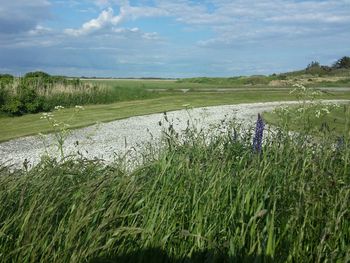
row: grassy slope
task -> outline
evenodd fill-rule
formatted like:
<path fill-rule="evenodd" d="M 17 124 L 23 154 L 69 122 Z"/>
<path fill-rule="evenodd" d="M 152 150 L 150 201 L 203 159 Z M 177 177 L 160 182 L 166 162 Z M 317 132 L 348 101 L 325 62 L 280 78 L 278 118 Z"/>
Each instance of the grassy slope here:
<path fill-rule="evenodd" d="M 67 109 L 57 114 L 57 120 L 67 122 L 74 128 L 91 125 L 97 122 L 105 122 L 129 117 L 179 109 L 183 109 L 185 104 L 189 104 L 192 107 L 210 106 L 251 102 L 273 101 L 284 100 L 293 100 L 294 98 L 285 91 L 258 92 L 256 91 L 243 91 L 229 94 L 211 93 L 197 93 L 193 94 L 189 93 L 176 95 L 170 94 L 169 95 L 154 99 L 123 102 L 105 105 L 94 105 L 86 106 L 84 111 L 80 112 L 74 119 L 74 124 L 67 121 L 72 116 L 73 109 Z M 30 114 L 19 117 L 2 117 L 0 120 L 0 141 L 4 141 L 19 137 L 52 131 L 52 127 L 46 121 L 40 119 L 41 114 Z M 350 99 L 350 93 L 339 92 L 334 95 L 327 95 L 323 98 L 332 99 L 341 98 Z"/>
<path fill-rule="evenodd" d="M 323 124 L 327 123 L 328 126 L 331 131 L 338 135 L 344 134 L 344 130 L 348 130 L 348 126 L 349 118 L 348 120 L 349 113 L 348 115 L 349 106 L 345 107 L 341 107 L 333 110 L 327 115 L 321 118 L 316 118 L 315 115 L 311 115 L 309 121 L 310 129 L 314 131 L 320 131 Z M 265 112 L 264 115 L 264 119 L 270 124 L 278 126 L 281 124 L 281 121 L 276 113 L 272 112 Z M 296 131 L 302 131 L 303 127 L 300 123 L 291 122 L 289 128 Z M 296 108 L 290 107 L 291 112 L 295 114 Z"/>

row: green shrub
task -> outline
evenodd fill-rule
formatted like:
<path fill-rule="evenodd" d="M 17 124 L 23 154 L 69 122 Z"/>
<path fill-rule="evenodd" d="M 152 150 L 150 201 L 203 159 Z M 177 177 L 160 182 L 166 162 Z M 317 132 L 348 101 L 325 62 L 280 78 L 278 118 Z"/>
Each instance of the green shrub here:
<path fill-rule="evenodd" d="M 31 78 L 45 78 L 43 79 L 47 78 L 46 79 L 50 78 L 50 75 L 48 73 L 40 71 L 35 71 L 37 72 L 29 72 L 24 75 L 24 79 Z"/>
<path fill-rule="evenodd" d="M 10 115 L 12 115 L 19 116 L 23 114 L 24 110 L 24 106 L 22 102 L 20 101 L 18 97 L 11 97 L 1 108 L 2 111 Z"/>
<path fill-rule="evenodd" d="M 17 87 L 17 94 L 14 96 L 8 96 L 8 93 L 5 91 L 4 103 L 0 110 L 11 115 L 19 116 L 28 113 L 35 113 L 39 112 L 43 110 L 43 98 L 37 94 L 37 93 L 33 88 L 28 86 L 22 83 Z"/>
<path fill-rule="evenodd" d="M 0 110 L 1 112 L 1 108 L 5 103 L 9 96 L 8 91 L 5 86 L 6 85 L 2 85 L 0 82 Z"/>
<path fill-rule="evenodd" d="M 14 77 L 12 75 L 8 74 L 0 74 L 0 82 L 1 86 L 2 84 L 6 85 L 12 83 L 14 81 Z"/>
<path fill-rule="evenodd" d="M 349 69 L 350 67 L 350 57 L 345 56 L 335 62 L 333 66 L 334 68 L 339 69 Z"/>

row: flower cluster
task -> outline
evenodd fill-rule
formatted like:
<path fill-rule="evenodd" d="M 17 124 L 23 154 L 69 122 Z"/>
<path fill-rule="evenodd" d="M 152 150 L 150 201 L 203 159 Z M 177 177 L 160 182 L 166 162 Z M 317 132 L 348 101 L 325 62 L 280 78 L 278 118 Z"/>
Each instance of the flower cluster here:
<path fill-rule="evenodd" d="M 52 120 L 54 116 L 52 113 L 48 112 L 49 113 L 42 113 L 42 116 L 39 118 L 42 119 Z"/>
<path fill-rule="evenodd" d="M 260 114 L 258 114 L 258 118 L 256 124 L 255 130 L 255 134 L 253 140 L 253 151 L 256 152 L 260 153 L 262 149 L 262 143 L 263 135 L 265 124 Z"/>
<path fill-rule="evenodd" d="M 54 109 L 58 111 L 62 109 L 64 109 L 64 107 L 59 105 L 57 106 L 55 106 Z"/>

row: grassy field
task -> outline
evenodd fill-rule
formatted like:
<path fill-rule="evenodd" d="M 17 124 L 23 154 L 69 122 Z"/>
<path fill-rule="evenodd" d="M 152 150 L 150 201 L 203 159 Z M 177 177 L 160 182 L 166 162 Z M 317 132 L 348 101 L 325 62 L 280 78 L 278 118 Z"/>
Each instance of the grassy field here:
<path fill-rule="evenodd" d="M 115 79 L 99 79 L 101 80 L 85 79 L 81 81 L 94 84 L 101 84 L 112 87 L 140 88 L 154 90 L 180 91 L 184 89 L 191 91 L 210 89 L 239 89 L 256 88 L 267 89 L 272 87 L 283 88 L 292 88 L 292 85 L 298 82 L 302 83 L 307 86 L 322 87 L 350 87 L 350 74 L 345 76 L 316 76 L 306 74 L 297 76 L 287 76 L 283 77 L 279 76 L 263 76 L 243 77 L 221 78 L 193 78 L 174 80 L 159 80 Z"/>
<path fill-rule="evenodd" d="M 348 262 L 350 258 L 350 210 L 350 179 L 349 175 L 350 151 L 348 137 L 342 147 L 333 148 L 334 142 L 325 135 L 319 144 L 306 145 L 304 137 L 290 137 L 286 132 L 269 138 L 262 147 L 262 151 L 255 151 L 251 144 L 252 134 L 246 132 L 239 136 L 239 125 L 226 123 L 227 133 L 216 135 L 210 132 L 206 134 L 188 130 L 183 140 L 179 140 L 172 130 L 166 132 L 165 146 L 156 157 L 151 148 L 143 154 L 145 162 L 131 173 L 125 171 L 123 162 L 117 162 L 107 167 L 97 161 L 78 159 L 61 161 L 47 159 L 30 171 L 23 170 L 12 173 L 4 168 L 0 170 L 0 262 L 211 262 Z"/>
<path fill-rule="evenodd" d="M 64 110 L 57 113 L 56 118 L 60 121 L 70 123 L 72 128 L 76 128 L 91 125 L 100 122 L 105 122 L 129 117 L 137 115 L 142 115 L 185 108 L 184 104 L 193 107 L 210 106 L 251 102 L 275 101 L 284 100 L 292 100 L 296 98 L 291 96 L 287 90 L 257 91 L 242 91 L 231 93 L 202 93 L 198 92 L 194 93 L 163 93 L 160 98 L 127 101 L 110 104 L 96 105 L 91 105 L 85 106 L 85 110 L 80 112 L 73 122 L 68 121 L 74 111 L 74 108 Z M 30 114 L 20 117 L 8 117 L 4 116 L 0 117 L 1 126 L 0 127 L 0 141 L 4 141 L 19 137 L 24 136 L 53 131 L 53 127 L 48 124 L 47 121 L 40 119 L 41 114 Z M 322 95 L 326 99 L 350 99 L 350 92 L 333 92 L 335 93 Z"/>

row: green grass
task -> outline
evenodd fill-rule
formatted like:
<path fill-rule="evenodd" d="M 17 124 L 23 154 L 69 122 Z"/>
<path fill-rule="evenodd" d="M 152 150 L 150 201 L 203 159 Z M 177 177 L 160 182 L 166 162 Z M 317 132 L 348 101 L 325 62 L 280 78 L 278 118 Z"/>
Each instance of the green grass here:
<path fill-rule="evenodd" d="M 287 91 L 242 91 L 227 94 L 217 93 L 190 93 L 180 94 L 164 93 L 162 97 L 153 99 L 129 101 L 103 105 L 92 105 L 86 106 L 84 111 L 80 112 L 78 116 L 74 119 L 74 123 L 70 123 L 72 128 L 82 127 L 94 124 L 97 122 L 105 122 L 129 117 L 137 115 L 142 115 L 179 109 L 183 109 L 185 104 L 189 104 L 192 107 L 210 106 L 251 102 L 275 101 L 282 100 L 294 100 Z M 41 114 L 29 114 L 21 117 L 0 117 L 0 141 L 4 141 L 19 137 L 41 133 L 46 133 L 54 130 L 46 121 L 40 119 Z M 74 109 L 67 109 L 57 113 L 56 118 L 60 121 L 67 122 L 71 115 Z M 342 92 L 338 92 L 331 95 L 324 95 L 324 98 L 331 99 L 341 98 L 350 99 L 350 93 Z"/>
<path fill-rule="evenodd" d="M 99 105 L 91 105 L 85 106 L 85 110 L 80 112 L 78 116 L 74 119 L 74 123 L 70 123 L 72 128 L 82 127 L 94 124 L 97 122 L 106 122 L 138 115 L 143 115 L 185 108 L 184 104 L 193 107 L 211 106 L 242 103 L 287 100 L 292 100 L 296 98 L 290 95 L 288 90 L 272 91 L 251 91 L 239 91 L 227 94 L 217 93 L 187 93 L 183 94 L 165 93 L 160 98 L 130 101 Z M 54 130 L 46 121 L 40 119 L 41 114 L 29 114 L 21 117 L 0 117 L 0 141 L 6 141 L 14 138 L 41 133 L 46 133 Z M 330 94 L 324 94 L 323 99 L 350 99 L 350 92 L 337 92 Z M 57 120 L 65 122 L 69 119 L 74 111 L 74 108 L 61 111 L 56 115 Z"/>
<path fill-rule="evenodd" d="M 214 88 L 218 85 L 214 85 L 198 83 L 183 82 L 175 80 L 149 80 L 137 79 L 133 80 L 127 79 L 115 79 L 105 80 L 101 79 L 99 80 L 85 79 L 84 82 L 93 83 L 100 85 L 100 84 L 108 86 L 112 86 L 128 88 L 154 89 L 169 90 L 169 91 L 179 89 L 195 89 Z"/>
<path fill-rule="evenodd" d="M 270 76 L 266 76 L 260 75 L 262 76 L 251 76 L 247 77 L 245 76 L 226 78 L 211 78 L 205 77 L 195 78 L 191 78 L 179 80 L 180 83 L 195 83 L 211 85 L 220 85 L 231 86 L 236 87 L 234 86 L 255 85 L 267 85 L 271 80 L 276 79 L 278 78 L 276 77 Z"/>
<path fill-rule="evenodd" d="M 241 77 L 221 78 L 209 78 L 205 77 L 195 78 L 188 78 L 176 80 L 160 80 L 138 79 L 130 80 L 132 79 L 111 79 L 107 80 L 101 79 L 97 80 L 89 79 L 84 79 L 83 81 L 100 85 L 101 84 L 109 86 L 114 86 L 132 88 L 139 88 L 155 90 L 164 90 L 171 91 L 184 89 L 188 89 L 192 91 L 210 89 L 220 89 L 225 88 L 229 89 L 257 87 L 258 88 L 268 88 L 268 84 L 271 80 L 278 79 L 278 77 L 268 76 L 257 76 L 245 77 Z"/>
<path fill-rule="evenodd" d="M 311 86 L 322 87 L 350 87 L 350 78 L 346 78 L 335 81 L 324 81 L 313 84 L 309 85 Z"/>
<path fill-rule="evenodd" d="M 331 110 L 330 113 L 317 118 L 315 114 L 315 109 L 311 109 L 312 112 L 306 116 L 308 125 L 311 133 L 316 134 L 323 131 L 330 132 L 337 136 L 343 135 L 345 131 L 349 129 L 349 115 L 350 105 L 347 104 Z M 288 123 L 288 129 L 296 131 L 303 131 L 305 123 L 304 120 L 296 121 L 298 117 L 296 117 L 300 114 L 296 112 L 298 107 L 293 106 L 289 107 L 291 120 Z M 277 126 L 281 126 L 283 121 L 279 115 L 275 112 L 266 112 L 263 116 L 266 121 L 270 124 Z M 322 108 L 322 106 L 318 106 L 317 108 Z"/>
<path fill-rule="evenodd" d="M 61 162 L 47 159 L 30 171 L 7 172 L 6 168 L 0 169 L 0 262 L 210 262 L 348 262 L 350 258 L 350 186 L 349 168 L 350 158 L 350 148 L 348 142 L 339 150 L 334 150 L 333 143 L 326 135 L 319 145 L 307 146 L 303 137 L 292 138 L 285 134 L 271 137 L 264 146 L 261 154 L 252 152 L 250 133 L 245 133 L 236 139 L 232 136 L 235 126 L 228 125 L 228 132 L 220 135 L 210 132 L 206 134 L 188 131 L 184 140 L 178 140 L 172 131 L 167 133 L 164 149 L 156 156 L 152 150 L 144 153 L 144 163 L 131 173 L 124 171 L 122 162 L 106 167 L 98 162 L 80 159 Z"/>

